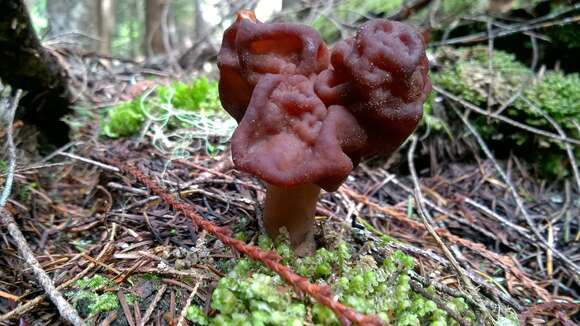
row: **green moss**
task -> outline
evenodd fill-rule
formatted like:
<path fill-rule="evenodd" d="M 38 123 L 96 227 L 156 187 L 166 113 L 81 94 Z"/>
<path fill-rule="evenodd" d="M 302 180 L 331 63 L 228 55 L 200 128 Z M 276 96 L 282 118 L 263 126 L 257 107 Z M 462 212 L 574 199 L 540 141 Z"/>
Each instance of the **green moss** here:
<path fill-rule="evenodd" d="M 469 48 L 463 48 L 455 50 L 444 49 L 436 54 L 441 58 L 444 68 L 441 72 L 432 73 L 431 77 L 434 83 L 470 102 L 480 106 L 487 102 L 489 82 L 492 81 L 492 95 L 498 104 L 507 101 L 520 86 L 526 76 L 532 75 L 530 71 L 512 55 L 498 50 L 494 51 L 491 62 L 492 70 L 489 69 L 488 54 L 487 47 L 478 46 Z"/>
<path fill-rule="evenodd" d="M 413 269 L 414 263 L 413 258 L 397 251 L 386 258 L 379 265 L 372 256 L 359 256 L 352 253 L 352 248 L 343 242 L 331 250 L 321 248 L 311 257 L 295 258 L 286 243 L 278 243 L 275 248 L 285 263 L 314 283 L 328 283 L 341 302 L 365 314 L 375 314 L 391 324 L 404 325 L 430 324 L 435 325 L 456 325 L 449 317 L 431 301 L 414 292 L 411 288 L 408 273 Z M 217 312 L 213 318 L 203 315 L 200 308 L 191 308 L 192 320 L 207 320 L 208 325 L 341 325 L 334 314 L 329 308 L 312 301 L 307 297 L 299 296 L 276 275 L 259 264 L 243 258 L 219 283 L 212 295 L 212 308 Z M 467 305 L 460 299 L 451 298 L 448 305 L 468 318 L 472 318 L 473 314 Z M 259 245 L 266 250 L 274 247 L 271 241 L 265 237 L 259 237 Z"/>
<path fill-rule="evenodd" d="M 443 66 L 441 70 L 431 74 L 433 82 L 452 93 L 480 107 L 486 107 L 488 99 L 489 85 L 492 84 L 492 103 L 496 109 L 505 103 L 524 86 L 522 96 L 555 120 L 569 137 L 578 138 L 580 134 L 573 121 L 580 121 L 580 75 L 576 73 L 567 75 L 560 72 L 549 71 L 540 78 L 534 78 L 532 71 L 516 60 L 513 55 L 496 50 L 491 61 L 493 68 L 490 72 L 488 65 L 488 49 L 482 45 L 476 47 L 457 49 L 440 49 L 436 54 Z M 500 142 L 503 149 L 507 148 L 537 164 L 544 176 L 562 177 L 568 173 L 568 168 L 561 162 L 567 162 L 568 158 L 561 143 L 502 123 L 495 119 L 479 116 L 474 119 L 474 124 L 483 137 L 490 142 Z M 542 115 L 539 111 L 522 98 L 517 98 L 502 114 L 514 120 L 555 133 L 553 126 Z M 435 126 L 430 114 L 426 114 L 426 121 Z M 436 132 L 442 128 L 433 127 Z M 431 109 L 432 102 L 426 106 Z"/>
<path fill-rule="evenodd" d="M 112 108 L 108 111 L 107 116 L 102 127 L 103 133 L 109 137 L 114 138 L 130 136 L 138 133 L 145 119 L 145 115 L 141 99 L 137 99 L 129 102 L 123 102 Z"/>
<path fill-rule="evenodd" d="M 204 326 L 209 324 L 208 318 L 204 313 L 202 309 L 198 306 L 192 305 L 186 309 L 186 319 L 200 325 Z"/>
<path fill-rule="evenodd" d="M 168 127 L 192 127 L 199 119 L 199 115 L 207 116 L 221 111 L 219 99 L 217 82 L 208 80 L 205 76 L 188 83 L 175 82 L 167 86 L 159 86 L 155 93 L 146 95 L 127 102 L 122 102 L 109 109 L 102 125 L 103 133 L 107 136 L 113 138 L 132 136 L 138 133 L 148 118 Z"/>
<path fill-rule="evenodd" d="M 114 286 L 114 283 L 102 275 L 97 274 L 90 278 L 86 277 L 75 282 L 75 284 L 79 289 L 75 291 L 70 291 L 65 294 L 69 297 L 76 306 L 85 306 L 88 311 L 89 316 L 94 316 L 102 312 L 115 310 L 119 308 L 119 302 L 115 293 L 107 292 L 100 294 L 97 291 L 105 287 L 109 287 Z"/>
<path fill-rule="evenodd" d="M 182 109 L 187 111 L 206 110 L 217 110 L 221 108 L 218 95 L 218 86 L 217 82 L 208 80 L 206 77 L 202 77 L 190 83 L 175 82 L 168 86 L 162 86 L 157 89 L 157 96 L 165 102 L 171 103 L 173 107 Z"/>

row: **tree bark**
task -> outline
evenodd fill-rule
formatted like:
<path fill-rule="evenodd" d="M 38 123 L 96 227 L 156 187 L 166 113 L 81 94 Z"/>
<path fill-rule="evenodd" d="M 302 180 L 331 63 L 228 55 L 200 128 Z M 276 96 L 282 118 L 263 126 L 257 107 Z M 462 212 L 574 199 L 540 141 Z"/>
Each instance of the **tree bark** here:
<path fill-rule="evenodd" d="M 34 30 L 27 10 L 23 0 L 12 0 L 10 1 L 0 1 L 0 59 L 0 78 L 4 84 L 9 84 L 14 89 L 23 89 L 27 94 L 21 99 L 17 117 L 27 123 L 36 125 L 44 136 L 47 141 L 59 145 L 67 142 L 69 126 L 60 119 L 70 112 L 71 97 L 68 86 L 68 74 L 53 54 L 42 46 Z"/>
<path fill-rule="evenodd" d="M 99 42 L 98 52 L 102 54 L 111 55 L 112 38 L 114 30 L 115 19 L 114 4 L 114 0 L 95 0 L 95 6 L 97 9 L 97 27 Z"/>
<path fill-rule="evenodd" d="M 146 4 L 145 9 L 146 13 L 144 49 L 147 57 L 168 53 L 165 44 L 165 39 L 167 38 L 166 29 L 163 23 L 164 19 L 163 15 L 166 13 L 166 7 L 169 1 L 167 0 L 146 0 Z"/>

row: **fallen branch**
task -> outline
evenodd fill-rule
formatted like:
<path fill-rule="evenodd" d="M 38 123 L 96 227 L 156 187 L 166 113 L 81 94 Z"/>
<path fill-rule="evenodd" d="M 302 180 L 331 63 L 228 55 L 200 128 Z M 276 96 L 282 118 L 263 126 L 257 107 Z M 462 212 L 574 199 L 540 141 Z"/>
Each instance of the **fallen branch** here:
<path fill-rule="evenodd" d="M 8 126 L 6 135 L 8 148 L 9 164 L 5 185 L 0 198 L 0 222 L 7 228 L 8 232 L 14 240 L 20 254 L 31 269 L 37 280 L 57 308 L 62 317 L 75 326 L 86 325 L 74 308 L 66 301 L 62 295 L 56 288 L 52 280 L 43 269 L 35 257 L 27 242 L 12 216 L 5 208 L 5 205 L 11 192 L 16 160 L 15 146 L 13 142 L 12 133 L 12 128 L 15 112 L 22 95 L 22 91 L 18 90 L 13 100 L 9 113 Z"/>
<path fill-rule="evenodd" d="M 332 292 L 329 286 L 320 284 L 312 284 L 305 278 L 297 274 L 288 267 L 280 263 L 281 258 L 275 251 L 265 251 L 256 246 L 246 244 L 242 241 L 232 238 L 229 230 L 204 219 L 195 212 L 195 208 L 189 204 L 180 202 L 154 180 L 150 177 L 145 175 L 141 170 L 130 164 L 126 164 L 116 160 L 108 160 L 110 165 L 115 165 L 123 171 L 131 175 L 146 186 L 151 192 L 157 195 L 174 209 L 181 212 L 192 220 L 192 222 L 205 231 L 212 234 L 224 244 L 256 261 L 261 263 L 276 273 L 288 284 L 299 292 L 308 294 L 318 302 L 326 306 L 331 309 L 342 323 L 347 325 L 351 323 L 358 325 L 385 325 L 384 321 L 376 316 L 362 314 L 340 303 Z"/>

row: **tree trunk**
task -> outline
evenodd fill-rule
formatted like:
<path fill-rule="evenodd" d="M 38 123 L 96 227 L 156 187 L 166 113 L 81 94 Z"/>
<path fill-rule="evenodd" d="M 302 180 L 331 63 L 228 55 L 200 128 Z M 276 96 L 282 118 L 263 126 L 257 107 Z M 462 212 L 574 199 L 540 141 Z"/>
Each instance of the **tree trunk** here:
<path fill-rule="evenodd" d="M 204 20 L 202 15 L 203 13 L 202 11 L 201 0 L 194 0 L 194 9 L 195 11 L 194 16 L 195 14 L 194 21 L 194 41 L 198 41 L 204 36 L 206 28 L 205 24 L 206 24 Z"/>
<path fill-rule="evenodd" d="M 68 75 L 55 56 L 41 45 L 39 40 L 34 31 L 30 18 L 23 0 L 11 0 L 9 1 L 0 1 L 0 59 L 0 78 L 3 83 L 11 85 L 15 89 L 22 89 L 27 92 L 20 102 L 20 106 L 17 112 L 18 118 L 28 123 L 36 125 L 49 142 L 59 145 L 68 142 L 68 125 L 60 119 L 71 111 L 70 107 L 71 99 L 68 87 Z"/>
<path fill-rule="evenodd" d="M 98 52 L 102 54 L 110 55 L 111 53 L 112 38 L 114 30 L 115 19 L 114 4 L 114 0 L 96 0 L 95 6 L 97 9 L 97 28 L 99 39 L 99 43 Z"/>
<path fill-rule="evenodd" d="M 94 40 L 99 36 L 95 32 L 97 25 L 96 20 L 98 15 L 95 15 L 96 9 L 95 0 L 48 0 L 46 5 L 48 24 L 48 36 L 56 38 L 69 40 L 81 45 L 85 50 L 96 50 L 99 44 Z"/>
<path fill-rule="evenodd" d="M 146 56 L 149 57 L 167 53 L 167 50 L 165 46 L 165 42 L 167 38 L 166 31 L 166 26 L 163 25 L 164 19 L 163 15 L 166 14 L 166 7 L 168 4 L 169 0 L 146 0 L 146 8 L 145 37 L 144 48 Z"/>

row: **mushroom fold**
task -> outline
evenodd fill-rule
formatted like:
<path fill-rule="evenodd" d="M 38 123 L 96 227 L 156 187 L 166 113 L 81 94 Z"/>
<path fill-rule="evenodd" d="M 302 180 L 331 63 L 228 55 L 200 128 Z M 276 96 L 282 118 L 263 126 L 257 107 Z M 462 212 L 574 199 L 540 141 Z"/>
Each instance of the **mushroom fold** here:
<path fill-rule="evenodd" d="M 220 98 L 224 107 L 239 123 L 232 139 L 233 160 L 238 168 L 255 175 L 267 182 L 278 187 L 294 187 L 305 184 L 315 184 L 328 191 L 336 190 L 363 156 L 379 153 L 389 155 L 415 130 L 422 115 L 422 106 L 431 89 L 425 47 L 419 33 L 406 24 L 378 19 L 369 21 L 362 25 L 354 37 L 338 42 L 330 52 L 317 31 L 307 26 L 282 23 L 262 24 L 251 14 L 242 11 L 231 27 L 226 30 L 218 59 L 220 74 Z"/>

